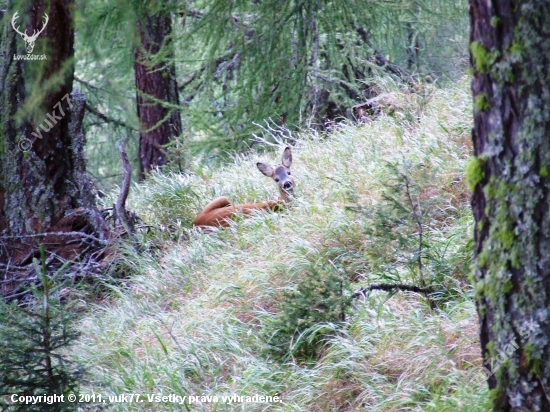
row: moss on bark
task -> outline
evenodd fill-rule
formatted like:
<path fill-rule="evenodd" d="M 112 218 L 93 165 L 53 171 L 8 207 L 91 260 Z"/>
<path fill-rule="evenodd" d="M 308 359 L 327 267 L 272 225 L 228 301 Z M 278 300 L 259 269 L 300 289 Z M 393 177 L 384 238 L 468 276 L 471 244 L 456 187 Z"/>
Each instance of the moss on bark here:
<path fill-rule="evenodd" d="M 550 160 L 550 73 L 550 19 L 550 2 L 542 0 L 525 1 L 519 4 L 510 0 L 483 1 L 470 0 L 472 59 L 475 70 L 472 86 L 473 97 L 487 96 L 488 107 L 474 112 L 473 138 L 475 155 L 483 157 L 482 178 L 475 186 L 472 203 L 476 224 L 476 262 L 474 276 L 477 303 L 481 324 L 481 340 L 483 355 L 487 361 L 497 359 L 505 347 L 514 341 L 518 348 L 508 354 L 494 369 L 489 381 L 495 410 L 550 410 L 550 363 L 550 313 L 548 309 L 550 288 L 550 181 L 547 170 Z"/>

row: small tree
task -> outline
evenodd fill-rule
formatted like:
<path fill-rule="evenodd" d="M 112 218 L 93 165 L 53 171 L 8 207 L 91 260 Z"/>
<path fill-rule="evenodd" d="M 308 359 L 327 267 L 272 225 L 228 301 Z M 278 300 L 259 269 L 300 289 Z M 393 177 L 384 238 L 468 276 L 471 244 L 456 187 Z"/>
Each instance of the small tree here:
<path fill-rule="evenodd" d="M 302 361 L 310 361 L 316 357 L 328 338 L 338 331 L 345 319 L 346 310 L 350 304 L 349 297 L 344 295 L 344 290 L 348 289 L 346 280 L 338 270 L 327 262 L 312 262 L 304 273 L 300 275 L 298 282 L 293 289 L 283 291 L 278 298 L 277 313 L 272 317 L 266 318 L 263 333 L 263 338 L 267 344 L 267 355 L 277 360 L 284 361 L 292 358 Z"/>
<path fill-rule="evenodd" d="M 387 283 L 369 285 L 368 290 L 385 290 L 393 292 L 400 290 L 424 293 L 432 305 L 438 300 L 447 299 L 460 289 L 460 284 L 466 284 L 469 267 L 467 257 L 472 247 L 464 238 L 451 238 L 445 230 L 447 220 L 459 218 L 466 208 L 467 203 L 449 204 L 449 192 L 453 186 L 458 190 L 459 182 L 445 182 L 429 164 L 414 162 L 404 156 L 398 161 L 389 162 L 385 165 L 380 202 L 370 206 L 357 206 L 349 208 L 361 214 L 361 223 L 365 237 L 361 248 L 368 272 Z M 441 194 L 441 184 L 449 184 L 449 189 Z"/>
<path fill-rule="evenodd" d="M 15 301 L 10 304 L 0 300 L 0 407 L 7 408 L 10 396 L 15 394 L 19 396 L 64 395 L 62 403 L 58 397 L 56 402 L 48 403 L 45 399 L 34 406 L 36 410 L 67 411 L 76 410 L 76 404 L 70 402 L 66 396 L 72 393 L 78 396 L 79 381 L 81 373 L 77 365 L 65 355 L 66 349 L 79 337 L 73 326 L 75 318 L 71 305 L 62 305 L 59 300 L 59 294 L 64 285 L 60 278 L 65 268 L 60 269 L 53 277 L 48 278 L 45 257 L 45 249 L 41 244 L 41 260 L 39 264 L 35 259 L 34 265 L 39 282 L 38 286 L 32 288 L 32 297 L 19 307 Z M 21 402 L 10 406 L 9 410 L 22 411 L 30 410 L 29 406 Z"/>

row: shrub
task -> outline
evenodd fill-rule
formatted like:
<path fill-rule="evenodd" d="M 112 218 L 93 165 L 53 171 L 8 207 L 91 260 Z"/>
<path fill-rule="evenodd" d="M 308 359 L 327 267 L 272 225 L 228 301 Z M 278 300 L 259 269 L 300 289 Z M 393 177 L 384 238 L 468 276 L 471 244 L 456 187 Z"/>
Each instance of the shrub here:
<path fill-rule="evenodd" d="M 42 258 L 41 267 L 35 262 L 35 266 L 41 286 L 32 288 L 34 298 L 21 307 L 14 302 L 10 304 L 1 301 L 0 306 L 0 409 L 8 408 L 8 402 L 13 394 L 21 396 L 64 395 L 64 402 L 39 402 L 31 407 L 23 402 L 9 406 L 9 410 L 18 411 L 38 410 L 49 411 L 70 411 L 77 410 L 77 404 L 69 402 L 67 397 L 71 392 L 78 396 L 80 374 L 78 366 L 65 356 L 64 351 L 79 337 L 73 326 L 75 317 L 70 305 L 62 305 L 59 300 L 59 293 L 64 285 L 59 280 L 65 267 L 61 268 L 52 279 L 46 277 L 45 251 L 41 249 Z"/>
<path fill-rule="evenodd" d="M 346 282 L 341 273 L 328 263 L 320 264 L 313 263 L 303 274 L 294 288 L 282 292 L 279 300 L 276 316 L 266 319 L 263 333 L 264 339 L 268 345 L 267 354 L 277 360 L 284 361 L 293 358 L 302 361 L 313 360 L 317 355 L 319 350 L 324 344 L 327 337 L 332 336 L 338 331 L 345 320 L 346 310 L 350 303 L 349 297 L 344 296 L 343 290 L 348 288 Z"/>
<path fill-rule="evenodd" d="M 462 217 L 469 215 L 467 204 L 452 205 L 445 190 L 445 185 L 464 184 L 460 181 L 446 182 L 444 172 L 437 173 L 425 164 L 402 157 L 399 161 L 387 162 L 384 168 L 381 201 L 371 206 L 359 205 L 349 208 L 361 216 L 362 231 L 365 237 L 363 252 L 369 264 L 368 270 L 379 278 L 396 283 L 411 282 L 416 286 L 435 291 L 434 299 L 447 299 L 457 291 L 466 281 L 469 268 L 468 257 L 472 251 L 472 243 L 465 234 L 456 232 L 456 222 L 464 221 L 460 228 L 466 232 L 470 221 Z"/>

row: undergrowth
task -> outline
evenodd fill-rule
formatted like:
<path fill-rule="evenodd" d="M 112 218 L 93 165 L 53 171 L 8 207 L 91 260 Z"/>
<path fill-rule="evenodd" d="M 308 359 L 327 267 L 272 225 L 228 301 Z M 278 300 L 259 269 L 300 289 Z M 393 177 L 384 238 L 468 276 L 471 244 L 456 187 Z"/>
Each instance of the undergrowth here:
<path fill-rule="evenodd" d="M 480 363 L 477 318 L 467 278 L 472 247 L 472 221 L 463 170 L 470 154 L 471 111 L 467 80 L 441 89 L 425 88 L 421 101 L 417 95 L 392 91 L 393 108 L 361 126 L 341 125 L 325 137 L 305 132 L 295 137 L 293 171 L 298 184 L 295 202 L 279 214 L 260 212 L 234 223 L 227 229 L 205 233 L 190 227 L 195 214 L 214 197 L 224 195 L 237 204 L 275 198 L 276 187 L 256 170 L 255 162 L 278 163 L 282 147 L 275 152 L 235 157 L 234 163 L 220 170 L 194 164 L 194 175 L 159 174 L 132 188 L 129 205 L 145 222 L 140 233 L 143 248 L 120 250 L 125 270 L 133 273 L 126 286 L 112 287 L 110 297 L 92 308 L 80 326 L 82 334 L 76 352 L 93 377 L 85 390 L 106 394 L 127 393 L 198 396 L 196 403 L 148 402 L 113 405 L 114 410 L 160 410 L 400 411 L 479 411 L 487 409 L 487 389 L 474 383 Z M 431 288 L 432 294 L 373 291 L 365 298 L 350 299 L 354 290 L 374 283 L 400 283 Z M 223 403 L 222 395 L 279 396 L 281 403 Z"/>

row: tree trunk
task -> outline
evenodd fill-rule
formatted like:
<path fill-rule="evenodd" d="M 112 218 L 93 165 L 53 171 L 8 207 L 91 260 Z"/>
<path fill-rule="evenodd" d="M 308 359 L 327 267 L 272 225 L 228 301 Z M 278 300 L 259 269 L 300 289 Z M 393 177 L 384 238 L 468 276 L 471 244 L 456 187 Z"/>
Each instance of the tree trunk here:
<path fill-rule="evenodd" d="M 548 306 L 550 301 L 550 76 L 550 3 L 546 0 L 515 1 L 509 0 L 470 0 L 471 36 L 471 57 L 474 70 L 472 89 L 475 104 L 473 138 L 475 156 L 468 166 L 467 177 L 470 187 L 474 188 L 472 206 L 475 219 L 475 272 L 476 300 L 481 326 L 481 344 L 495 411 L 550 411 L 550 319 Z"/>
<path fill-rule="evenodd" d="M 141 125 L 139 149 L 140 180 L 144 179 L 146 174 L 156 167 L 166 163 L 167 158 L 162 150 L 162 146 L 169 142 L 173 137 L 181 134 L 182 128 L 179 111 L 173 107 L 179 103 L 171 38 L 171 14 L 167 11 L 163 10 L 153 15 L 146 13 L 138 13 L 137 23 L 140 39 L 140 45 L 134 49 L 134 70 L 137 93 L 137 112 Z M 150 63 L 149 60 L 155 60 L 161 48 L 170 48 L 166 58 L 161 62 Z"/>
<path fill-rule="evenodd" d="M 95 205 L 95 198 L 85 171 L 85 161 L 83 155 L 84 137 L 82 122 L 85 100 L 81 93 L 72 93 L 74 46 L 73 20 L 74 0 L 34 0 L 27 9 L 15 10 L 10 2 L 6 13 L 9 19 L 18 11 L 15 26 L 22 32 L 32 33 L 44 27 L 44 31 L 38 37 L 31 54 L 22 38 L 9 24 L 5 24 L 0 35 L 0 48 L 2 55 L 0 62 L 0 233 L 4 236 L 17 236 L 53 231 L 85 231 L 104 237 L 108 235 L 108 230 Z M 14 246 L 15 240 L 0 241 L 4 249 L 0 255 L 0 261 L 15 260 L 5 252 L 6 244 L 11 244 L 12 252 L 20 258 L 31 257 L 36 249 L 36 242 L 23 242 L 26 247 L 22 249 Z M 37 60 L 18 60 L 14 56 L 33 56 L 46 56 Z"/>

